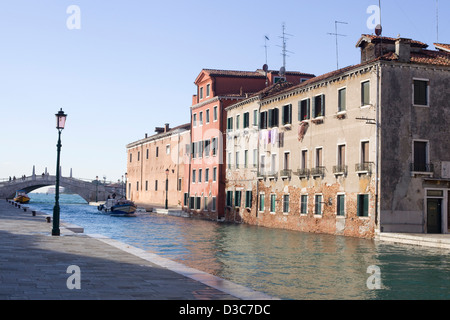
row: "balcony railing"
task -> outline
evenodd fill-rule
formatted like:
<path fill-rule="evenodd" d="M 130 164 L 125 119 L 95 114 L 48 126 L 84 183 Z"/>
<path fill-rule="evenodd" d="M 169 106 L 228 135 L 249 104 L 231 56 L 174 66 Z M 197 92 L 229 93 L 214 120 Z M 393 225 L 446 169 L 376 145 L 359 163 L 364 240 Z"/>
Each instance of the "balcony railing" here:
<path fill-rule="evenodd" d="M 300 178 L 308 178 L 310 174 L 310 169 L 304 168 L 302 168 L 297 170 L 296 175 Z"/>
<path fill-rule="evenodd" d="M 343 175 L 347 175 L 348 169 L 347 165 L 337 165 L 333 166 L 333 172 L 335 175 L 339 175 L 339 174 Z"/>
<path fill-rule="evenodd" d="M 362 162 L 364 163 L 359 163 L 355 164 L 355 171 L 358 173 L 367 173 L 371 174 L 372 172 L 372 162 Z"/>
<path fill-rule="evenodd" d="M 413 172 L 423 172 L 430 173 L 434 172 L 434 165 L 431 163 L 410 163 L 410 170 Z"/>
<path fill-rule="evenodd" d="M 310 173 L 312 177 L 318 176 L 323 177 L 325 172 L 325 167 L 321 166 L 317 166 L 319 167 L 312 168 L 310 169 Z"/>
<path fill-rule="evenodd" d="M 292 170 L 290 169 L 282 169 L 284 170 L 280 170 L 280 177 L 283 178 L 288 178 L 290 179 L 292 174 Z"/>

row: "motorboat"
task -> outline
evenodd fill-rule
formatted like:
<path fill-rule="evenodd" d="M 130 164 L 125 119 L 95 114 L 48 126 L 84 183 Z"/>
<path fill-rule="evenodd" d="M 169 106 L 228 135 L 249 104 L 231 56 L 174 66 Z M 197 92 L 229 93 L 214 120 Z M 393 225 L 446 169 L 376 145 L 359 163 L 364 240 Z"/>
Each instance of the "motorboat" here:
<path fill-rule="evenodd" d="M 30 198 L 24 190 L 20 190 L 16 192 L 16 195 L 13 200 L 16 202 L 24 204 L 29 203 L 30 199 Z"/>
<path fill-rule="evenodd" d="M 98 206 L 98 210 L 101 211 L 105 212 L 109 212 L 111 216 L 136 216 L 135 212 L 137 208 L 133 201 L 128 200 L 124 199 L 107 199 L 107 201 L 103 204 Z"/>

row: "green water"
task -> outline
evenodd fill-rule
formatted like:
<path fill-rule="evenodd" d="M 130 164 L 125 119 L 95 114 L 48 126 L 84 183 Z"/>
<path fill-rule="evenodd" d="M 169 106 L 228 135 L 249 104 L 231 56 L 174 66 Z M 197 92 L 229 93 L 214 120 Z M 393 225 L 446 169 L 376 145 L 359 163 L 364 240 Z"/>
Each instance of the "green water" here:
<path fill-rule="evenodd" d="M 96 207 L 88 206 L 79 196 L 61 195 L 61 219 L 85 227 L 85 233 L 102 234 L 140 248 L 150 251 L 192 267 L 283 299 L 359 299 L 379 299 L 384 300 L 405 299 L 409 300 L 450 299 L 450 270 L 449 251 L 403 245 L 395 245 L 377 242 L 370 240 L 329 235 L 313 234 L 243 225 L 229 224 L 152 214 L 146 214 L 133 218 L 124 218 L 114 217 L 98 212 Z M 54 195 L 32 194 L 30 206 L 49 213 L 52 213 Z M 375 275 L 368 273 L 374 265 L 379 271 L 379 281 L 368 288 L 367 280 Z"/>

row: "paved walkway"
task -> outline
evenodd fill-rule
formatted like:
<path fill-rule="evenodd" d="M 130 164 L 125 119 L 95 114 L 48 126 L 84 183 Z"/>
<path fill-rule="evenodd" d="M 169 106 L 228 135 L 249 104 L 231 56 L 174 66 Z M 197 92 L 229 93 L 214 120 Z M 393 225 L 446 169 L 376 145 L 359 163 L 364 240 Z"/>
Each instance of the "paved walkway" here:
<path fill-rule="evenodd" d="M 4 200 L 0 200 L 0 299 L 67 300 L 73 299 L 84 300 L 98 299 L 107 300 L 143 299 L 152 300 L 227 300 L 244 299 L 273 299 L 266 295 L 180 264 L 145 251 L 102 236 L 75 233 L 61 225 L 61 237 L 51 236 L 52 223 L 47 223 L 45 217 L 41 215 L 32 216 L 32 212 L 20 209 Z M 67 283 L 76 285 L 79 274 L 80 289 L 69 289 Z M 67 272 L 69 266 L 79 266 L 79 273 L 71 271 Z"/>

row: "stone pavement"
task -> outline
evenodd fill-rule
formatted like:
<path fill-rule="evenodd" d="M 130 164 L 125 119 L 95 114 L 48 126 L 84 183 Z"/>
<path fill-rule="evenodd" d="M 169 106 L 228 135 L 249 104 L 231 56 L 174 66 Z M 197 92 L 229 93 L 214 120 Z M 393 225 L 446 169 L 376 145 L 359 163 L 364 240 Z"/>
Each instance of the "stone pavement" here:
<path fill-rule="evenodd" d="M 194 269 L 190 268 L 148 252 L 105 237 L 72 232 L 61 223 L 61 237 L 51 236 L 52 223 L 47 223 L 45 217 L 39 214 L 33 217 L 31 212 L 20 209 L 4 200 L 0 200 L 0 300 L 21 300 L 25 299 L 36 300 L 132 300 L 138 299 L 155 300 L 225 300 L 248 299 L 273 299 L 266 295 Z M 70 285 L 77 283 L 77 276 L 79 276 L 80 289 L 69 289 Z M 79 266 L 79 272 L 68 271 L 69 266 Z"/>

